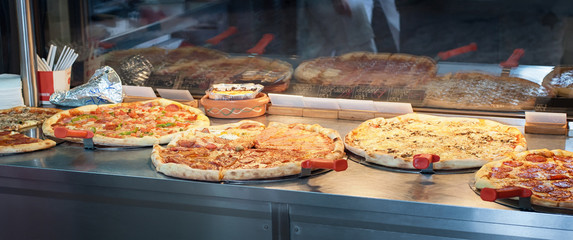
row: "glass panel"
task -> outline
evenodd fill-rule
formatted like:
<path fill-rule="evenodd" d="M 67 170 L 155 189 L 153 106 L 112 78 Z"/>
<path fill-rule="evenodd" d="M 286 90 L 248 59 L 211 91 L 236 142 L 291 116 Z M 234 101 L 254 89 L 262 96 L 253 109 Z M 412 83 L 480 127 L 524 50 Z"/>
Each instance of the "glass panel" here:
<path fill-rule="evenodd" d="M 121 73 L 126 62 L 139 63 L 133 56 L 140 55 L 153 66 L 151 75 L 143 80 L 132 80 L 125 72 L 123 81 L 127 84 L 163 88 L 186 89 L 197 97 L 205 94 L 205 90 L 216 83 L 257 83 L 265 86 L 264 92 L 293 94 L 309 97 L 342 98 L 411 103 L 415 107 L 433 110 L 478 110 L 477 114 L 492 112 L 555 111 L 570 111 L 573 105 L 570 97 L 573 81 L 569 65 L 573 65 L 573 2 L 564 0 L 535 1 L 451 0 L 273 0 L 186 1 L 182 0 L 157 1 L 99 0 L 73 1 L 45 1 L 47 20 L 38 29 L 46 31 L 43 47 L 47 49 L 51 43 L 72 45 L 80 50 L 81 56 L 74 66 L 73 86 L 86 82 L 95 67 L 108 64 Z M 254 48 L 268 40 L 266 47 Z M 228 36 L 212 39 L 223 32 Z"/>

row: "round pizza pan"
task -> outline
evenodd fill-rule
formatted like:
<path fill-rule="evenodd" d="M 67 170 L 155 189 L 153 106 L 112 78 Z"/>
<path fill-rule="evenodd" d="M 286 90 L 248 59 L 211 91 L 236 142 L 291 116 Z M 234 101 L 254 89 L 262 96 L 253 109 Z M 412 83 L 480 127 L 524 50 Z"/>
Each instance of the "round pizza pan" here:
<path fill-rule="evenodd" d="M 428 174 L 423 172 L 419 169 L 408 169 L 394 168 L 381 165 L 369 162 L 366 161 L 364 157 L 355 154 L 349 151 L 345 151 L 349 159 L 355 162 L 372 168 L 389 171 L 396 172 L 405 173 L 424 174 Z M 447 170 L 434 169 L 433 174 L 460 174 L 471 173 L 475 172 L 478 168 L 471 168 L 467 169 Z"/>
<path fill-rule="evenodd" d="M 239 184 L 237 185 L 246 184 L 257 184 L 272 183 L 289 181 L 307 178 L 318 176 L 326 173 L 332 171 L 331 169 L 317 169 L 312 171 L 311 171 L 310 175 L 304 176 L 303 176 L 299 174 L 286 176 L 275 178 L 262 179 L 244 180 L 233 180 L 223 181 L 220 183 L 227 184 Z"/>
<path fill-rule="evenodd" d="M 499 199 L 494 201 L 495 203 L 511 208 L 523 211 L 530 211 L 548 213 L 573 215 L 573 209 L 557 208 L 548 207 L 536 205 L 531 205 L 531 209 L 524 209 L 520 208 L 518 199 Z M 468 185 L 473 192 L 476 193 L 479 198 L 480 195 L 480 189 L 477 189 L 475 185 L 475 181 L 473 180 L 468 183 Z"/>

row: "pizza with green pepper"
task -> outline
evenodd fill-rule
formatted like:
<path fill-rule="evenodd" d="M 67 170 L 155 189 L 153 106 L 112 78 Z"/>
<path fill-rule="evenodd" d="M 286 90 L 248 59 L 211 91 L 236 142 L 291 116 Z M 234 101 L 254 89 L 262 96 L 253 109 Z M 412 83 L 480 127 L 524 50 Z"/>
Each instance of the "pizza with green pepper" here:
<path fill-rule="evenodd" d="M 150 146 L 154 144 L 164 144 L 169 142 L 177 133 L 198 127 L 205 127 L 210 125 L 209 120 L 201 110 L 173 101 L 159 98 L 147 101 L 102 105 L 94 105 L 84 106 L 60 112 L 45 121 L 43 125 L 44 134 L 54 137 L 54 127 L 64 127 L 71 130 L 87 130 L 94 133 L 93 140 L 95 144 L 113 146 Z M 64 139 L 78 142 L 82 139 L 72 138 Z"/>

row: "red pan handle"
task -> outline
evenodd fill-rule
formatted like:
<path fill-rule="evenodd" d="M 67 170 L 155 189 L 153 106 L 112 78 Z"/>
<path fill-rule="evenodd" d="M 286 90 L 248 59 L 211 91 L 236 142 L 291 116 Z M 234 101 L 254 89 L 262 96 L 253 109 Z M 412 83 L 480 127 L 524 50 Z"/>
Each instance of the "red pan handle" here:
<path fill-rule="evenodd" d="M 474 42 L 473 42 L 469 44 L 461 47 L 446 51 L 442 52 L 440 52 L 437 54 L 438 56 L 441 60 L 445 60 L 452 57 L 465 53 L 473 51 L 477 51 L 477 44 Z"/>
<path fill-rule="evenodd" d="M 414 168 L 419 169 L 425 169 L 429 167 L 430 163 L 437 162 L 441 159 L 440 158 L 438 155 L 430 154 L 418 154 L 413 156 L 413 164 Z"/>
<path fill-rule="evenodd" d="M 247 51 L 247 53 L 260 55 L 264 53 L 266 46 L 274 39 L 274 35 L 272 34 L 264 34 L 263 36 L 255 46 Z"/>
<path fill-rule="evenodd" d="M 505 61 L 501 63 L 500 62 L 500 66 L 505 68 L 512 67 L 516 67 L 519 65 L 519 61 L 520 59 L 524 54 L 525 50 L 521 48 L 517 48 L 519 49 L 515 49 L 510 57 Z"/>
<path fill-rule="evenodd" d="M 306 160 L 301 163 L 301 167 L 304 168 L 312 168 L 327 169 L 331 169 L 337 171 L 343 171 L 347 169 L 348 168 L 348 164 L 346 159 L 328 160 L 327 159 L 315 158 L 316 159 L 312 159 Z"/>
<path fill-rule="evenodd" d="M 480 196 L 482 200 L 487 201 L 492 201 L 492 202 L 498 199 L 501 199 L 515 197 L 529 197 L 532 195 L 532 191 L 529 189 L 524 188 L 520 187 L 508 187 L 506 188 L 499 189 L 487 188 L 483 188 L 480 192 Z"/>
<path fill-rule="evenodd" d="M 81 138 L 92 138 L 94 137 L 94 133 L 90 131 L 84 130 L 71 130 L 64 127 L 55 127 L 54 129 L 54 133 L 55 137 L 60 138 L 70 137 Z"/>
<path fill-rule="evenodd" d="M 207 40 L 205 41 L 208 43 L 212 45 L 216 45 L 220 43 L 223 40 L 236 33 L 238 30 L 236 27 L 232 26 L 228 28 L 228 29 L 214 37 Z"/>

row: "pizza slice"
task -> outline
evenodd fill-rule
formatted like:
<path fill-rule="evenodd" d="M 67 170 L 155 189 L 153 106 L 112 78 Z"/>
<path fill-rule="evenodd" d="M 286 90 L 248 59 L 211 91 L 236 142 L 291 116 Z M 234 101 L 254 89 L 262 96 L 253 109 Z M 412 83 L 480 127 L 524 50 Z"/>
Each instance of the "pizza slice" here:
<path fill-rule="evenodd" d="M 50 148 L 55 146 L 57 143 L 49 139 L 43 139 L 33 138 L 23 134 L 17 132 L 11 131 L 0 131 L 0 154 L 13 153 L 18 153 L 35 151 Z"/>
<path fill-rule="evenodd" d="M 48 118 L 61 111 L 60 109 L 52 108 L 26 107 L 15 107 L 8 109 L 0 110 L 0 130 L 18 130 L 26 128 L 40 125 Z"/>

